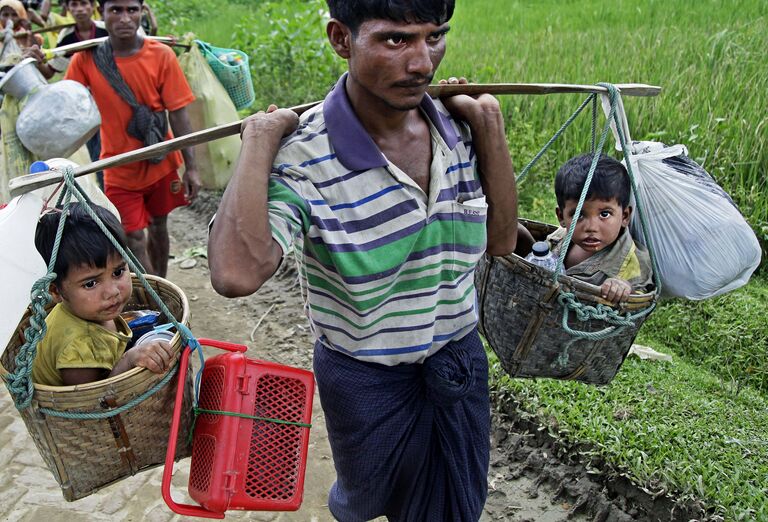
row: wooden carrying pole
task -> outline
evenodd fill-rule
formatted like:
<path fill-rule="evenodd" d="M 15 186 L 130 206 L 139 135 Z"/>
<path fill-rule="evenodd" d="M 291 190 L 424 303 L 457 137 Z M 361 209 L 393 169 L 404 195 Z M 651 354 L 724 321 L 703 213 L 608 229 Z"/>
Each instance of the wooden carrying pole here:
<path fill-rule="evenodd" d="M 66 56 L 71 54 L 93 48 L 97 46 L 108 38 L 106 35 L 102 37 L 86 40 L 50 49 L 42 49 L 44 55 L 47 60 L 56 57 Z M 179 43 L 175 38 L 164 36 L 146 36 L 145 38 L 151 39 L 167 45 L 181 47 L 189 49 L 190 45 Z"/>
<path fill-rule="evenodd" d="M 74 171 L 75 178 L 110 168 L 167 154 L 173 151 L 241 133 L 242 120 L 195 132 L 153 145 L 114 156 L 78 167 Z M 593 85 L 546 84 L 446 84 L 444 85 L 432 85 L 427 89 L 430 96 L 435 97 L 462 94 L 475 95 L 485 93 L 497 95 L 511 95 L 515 94 L 538 95 L 561 93 L 592 93 L 605 94 L 609 91 L 604 87 Z M 63 177 L 60 172 L 46 171 L 40 173 L 25 175 L 10 180 L 10 191 L 12 198 L 49 185 L 61 182 Z M 661 87 L 642 84 L 617 84 L 620 93 L 629 96 L 657 96 L 661 91 Z M 301 114 L 321 103 L 318 101 L 289 108 L 298 114 Z"/>

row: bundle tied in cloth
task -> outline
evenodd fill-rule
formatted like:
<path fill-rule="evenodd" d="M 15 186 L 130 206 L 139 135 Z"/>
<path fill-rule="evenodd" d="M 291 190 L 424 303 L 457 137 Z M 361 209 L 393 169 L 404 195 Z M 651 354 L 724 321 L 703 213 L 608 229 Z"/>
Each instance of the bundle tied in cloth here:
<path fill-rule="evenodd" d="M 141 141 L 147 147 L 164 141 L 168 130 L 168 122 L 166 111 L 152 111 L 150 107 L 138 103 L 134 94 L 121 75 L 114 59 L 112 47 L 108 39 L 98 46 L 93 53 L 94 63 L 115 91 L 133 110 L 133 115 L 127 127 L 127 134 Z M 154 164 L 161 162 L 165 156 L 163 155 L 147 160 Z"/>

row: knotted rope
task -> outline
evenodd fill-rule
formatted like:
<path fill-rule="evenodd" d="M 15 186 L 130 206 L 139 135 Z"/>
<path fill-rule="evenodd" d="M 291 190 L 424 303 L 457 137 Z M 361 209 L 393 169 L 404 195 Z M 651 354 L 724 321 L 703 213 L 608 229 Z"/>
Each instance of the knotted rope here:
<path fill-rule="evenodd" d="M 559 275 L 563 270 L 565 258 L 592 180 L 598 160 L 601 155 L 611 127 L 611 123 L 615 124 L 625 160 L 625 164 L 631 184 L 644 236 L 649 252 L 653 268 L 653 274 L 656 296 L 660 292 L 661 284 L 655 252 L 648 231 L 648 227 L 644 209 L 638 193 L 630 159 L 631 153 L 623 132 L 617 109 L 620 97 L 618 89 L 614 85 L 607 83 L 598 83 L 607 89 L 610 102 L 610 110 L 598 142 L 596 144 L 597 130 L 597 93 L 590 94 L 585 100 L 521 172 L 516 179 L 520 183 L 543 155 L 571 124 L 587 105 L 592 104 L 591 146 L 593 157 L 573 218 L 562 244 L 556 268 L 552 276 L 553 283 L 559 287 Z M 601 340 L 620 334 L 625 327 L 634 325 L 634 321 L 650 313 L 655 307 L 655 303 L 635 314 L 627 313 L 623 315 L 612 307 L 600 304 L 593 306 L 580 303 L 573 293 L 559 289 L 558 301 L 563 308 L 562 328 L 573 337 L 595 340 Z M 597 332 L 590 332 L 572 329 L 568 324 L 568 318 L 571 311 L 579 321 L 600 320 L 611 326 Z"/>

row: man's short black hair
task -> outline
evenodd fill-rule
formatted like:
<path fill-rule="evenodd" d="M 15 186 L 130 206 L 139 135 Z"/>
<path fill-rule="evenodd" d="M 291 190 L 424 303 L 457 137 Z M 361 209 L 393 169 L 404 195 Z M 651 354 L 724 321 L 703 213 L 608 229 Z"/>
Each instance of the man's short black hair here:
<path fill-rule="evenodd" d="M 101 268 L 106 266 L 109 257 L 119 255 L 118 251 L 81 204 L 75 203 L 70 205 L 54 267 L 57 277 L 54 283 L 59 284 L 66 278 L 70 267 L 84 265 Z M 36 248 L 48 265 L 50 261 L 61 212 L 48 212 L 41 217 L 36 230 L 35 239 Z M 103 207 L 92 205 L 91 207 L 123 249 L 126 249 L 126 237 L 121 224 L 113 214 Z"/>
<path fill-rule="evenodd" d="M 346 25 L 354 34 L 365 20 L 384 19 L 399 22 L 412 22 L 442 24 L 448 21 L 453 15 L 455 0 L 326 0 L 331 16 Z"/>
<path fill-rule="evenodd" d="M 103 7 L 105 7 L 108 2 L 113 0 L 99 0 L 99 4 Z M 144 1 L 145 0 L 138 0 L 139 4 L 143 5 Z"/>
<path fill-rule="evenodd" d="M 629 207 L 631 188 L 629 177 L 623 164 L 610 156 L 600 155 L 587 193 L 586 200 L 597 199 L 609 200 L 616 199 L 622 208 Z M 590 152 L 570 159 L 559 170 L 555 179 L 555 192 L 559 208 L 564 209 L 566 200 L 579 200 L 590 168 L 594 157 Z"/>

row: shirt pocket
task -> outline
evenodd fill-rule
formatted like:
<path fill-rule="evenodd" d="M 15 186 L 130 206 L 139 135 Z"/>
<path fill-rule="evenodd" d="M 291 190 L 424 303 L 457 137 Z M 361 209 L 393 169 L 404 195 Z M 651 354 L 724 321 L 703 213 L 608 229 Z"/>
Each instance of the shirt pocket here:
<path fill-rule="evenodd" d="M 453 248 L 452 253 L 454 261 L 460 266 L 465 266 L 465 271 L 473 268 L 485 251 L 487 242 L 486 225 L 488 209 L 485 196 L 462 201 L 454 201 L 452 211 L 452 240 Z"/>

